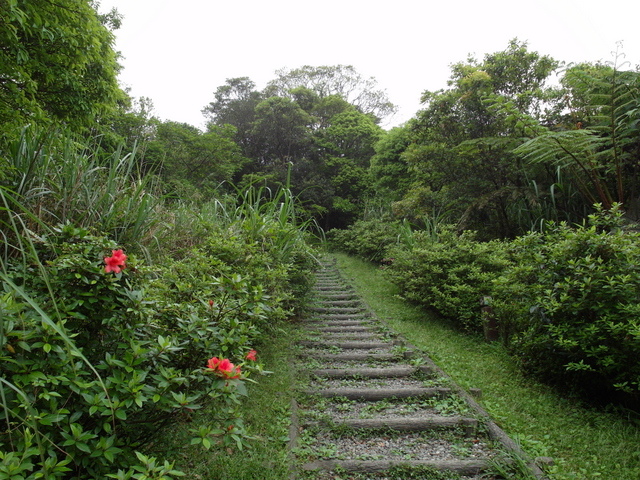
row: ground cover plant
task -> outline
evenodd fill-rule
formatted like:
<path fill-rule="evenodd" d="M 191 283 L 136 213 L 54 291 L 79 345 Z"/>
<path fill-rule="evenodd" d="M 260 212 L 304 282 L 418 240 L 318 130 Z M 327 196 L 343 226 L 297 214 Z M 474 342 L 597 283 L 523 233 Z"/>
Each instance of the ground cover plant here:
<path fill-rule="evenodd" d="M 398 297 L 400 290 L 392 284 L 379 267 L 346 255 L 337 254 L 338 264 L 376 314 L 416 346 L 421 348 L 463 388 L 480 388 L 483 393 L 479 401 L 501 427 L 520 444 L 529 456 L 553 456 L 556 465 L 548 468 L 548 475 L 554 480 L 594 480 L 600 478 L 636 478 L 640 473 L 640 429 L 633 413 L 618 410 L 606 410 L 586 405 L 575 397 L 568 397 L 531 378 L 524 375 L 513 358 L 499 342 L 487 343 L 481 337 L 461 332 L 446 321 L 419 306 L 410 304 Z"/>

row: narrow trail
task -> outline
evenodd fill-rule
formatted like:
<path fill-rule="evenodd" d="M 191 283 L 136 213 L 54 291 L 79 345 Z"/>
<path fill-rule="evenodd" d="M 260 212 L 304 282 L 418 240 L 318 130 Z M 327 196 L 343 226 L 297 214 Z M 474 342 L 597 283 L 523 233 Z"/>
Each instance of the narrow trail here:
<path fill-rule="evenodd" d="M 512 455 L 506 453 L 520 450 L 495 424 L 469 394 L 463 391 L 427 357 L 391 331 L 371 313 L 351 286 L 342 278 L 333 261 L 329 258 L 317 273 L 313 306 L 304 326 L 303 339 L 299 344 L 300 385 L 294 406 L 290 436 L 293 462 L 291 479 L 310 480 L 386 480 L 408 478 L 430 480 L 490 480 L 502 478 L 493 473 L 497 467 L 513 465 Z M 545 478 L 535 465 L 529 465 L 530 476 L 511 476 L 507 478 Z"/>

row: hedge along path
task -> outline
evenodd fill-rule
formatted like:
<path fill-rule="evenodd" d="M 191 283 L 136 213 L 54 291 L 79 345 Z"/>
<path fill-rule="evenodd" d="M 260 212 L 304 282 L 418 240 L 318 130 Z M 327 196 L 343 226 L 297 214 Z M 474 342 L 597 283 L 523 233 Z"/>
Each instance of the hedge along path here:
<path fill-rule="evenodd" d="M 290 442 L 292 464 L 291 479 L 318 480 L 339 479 L 400 479 L 411 471 L 411 478 L 454 478 L 485 480 L 502 478 L 491 473 L 497 465 L 514 464 L 513 458 L 523 459 L 528 478 L 547 479 L 535 462 L 527 460 L 520 448 L 496 425 L 471 395 L 460 388 L 432 361 L 389 329 L 371 313 L 354 290 L 341 276 L 333 260 L 327 259 L 317 272 L 313 304 L 302 328 L 304 340 L 299 342 L 298 367 L 301 373 L 299 386 L 293 403 Z"/>

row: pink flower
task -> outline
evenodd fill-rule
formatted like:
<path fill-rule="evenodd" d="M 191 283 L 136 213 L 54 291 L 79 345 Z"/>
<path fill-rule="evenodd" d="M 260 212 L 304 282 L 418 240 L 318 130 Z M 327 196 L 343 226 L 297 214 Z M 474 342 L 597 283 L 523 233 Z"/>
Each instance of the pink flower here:
<path fill-rule="evenodd" d="M 127 255 L 125 255 L 121 249 L 117 250 L 112 250 L 112 257 L 104 257 L 105 267 L 105 273 L 113 272 L 117 274 L 121 272 L 126 266 Z"/>
<path fill-rule="evenodd" d="M 240 375 L 240 366 L 237 367 L 227 359 L 222 359 L 218 365 L 218 372 L 224 377 L 230 379 L 238 378 Z"/>
<path fill-rule="evenodd" d="M 245 358 L 248 360 L 252 361 L 256 361 L 257 360 L 256 355 L 257 355 L 257 351 L 253 349 L 246 354 Z"/>

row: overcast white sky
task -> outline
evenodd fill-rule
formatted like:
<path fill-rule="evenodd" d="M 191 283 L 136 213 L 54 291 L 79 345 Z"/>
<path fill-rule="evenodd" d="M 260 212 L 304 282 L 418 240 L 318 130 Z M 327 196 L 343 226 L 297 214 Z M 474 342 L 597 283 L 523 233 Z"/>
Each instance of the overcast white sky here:
<path fill-rule="evenodd" d="M 109 11 L 114 5 L 124 17 L 122 28 L 116 32 L 116 48 L 123 54 L 121 84 L 131 88 L 131 95 L 150 97 L 153 101 L 156 115 L 162 119 L 183 122 L 203 128 L 204 118 L 200 111 L 213 99 L 213 92 L 229 78 L 249 76 L 261 90 L 280 68 L 295 68 L 305 65 L 352 65 L 364 77 L 374 77 L 401 111 L 384 126 L 395 126 L 413 117 L 420 107 L 419 102 L 422 91 L 445 88 L 451 64 L 465 60 L 470 52 L 480 59 L 486 54 L 504 50 L 512 37 L 528 42 L 530 49 L 566 62 L 595 61 L 612 61 L 617 42 L 622 41 L 626 60 L 633 66 L 640 64 L 640 2 L 636 0 L 462 0 L 433 2 L 421 0 L 325 0 L 317 2 L 285 0 L 103 0 L 100 11 Z"/>

